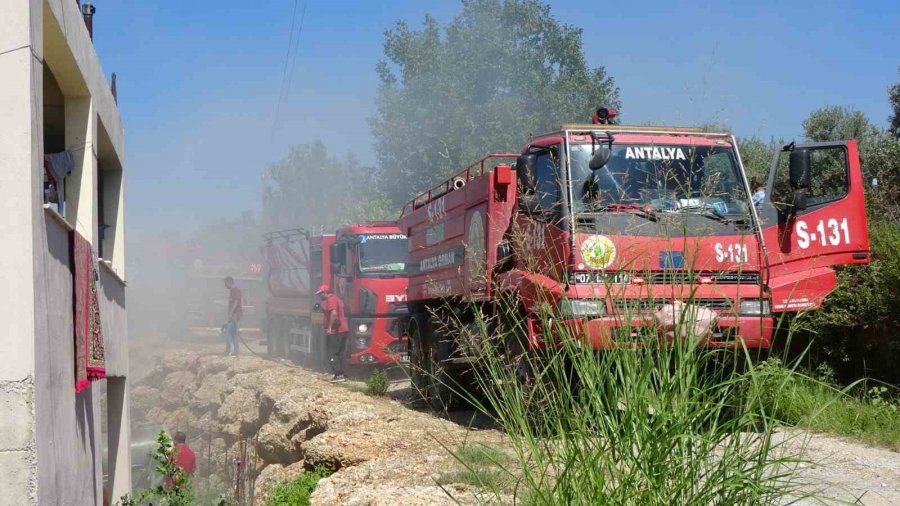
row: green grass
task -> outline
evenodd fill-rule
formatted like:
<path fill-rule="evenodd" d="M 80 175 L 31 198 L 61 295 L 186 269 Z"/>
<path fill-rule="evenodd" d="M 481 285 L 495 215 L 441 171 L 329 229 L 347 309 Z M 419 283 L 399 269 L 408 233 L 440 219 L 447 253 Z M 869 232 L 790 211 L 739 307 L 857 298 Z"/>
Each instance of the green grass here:
<path fill-rule="evenodd" d="M 507 454 L 501 450 L 493 447 L 478 443 L 472 443 L 470 442 L 459 445 L 454 453 L 455 457 L 464 465 L 469 466 L 485 466 L 503 464 L 508 460 Z"/>
<path fill-rule="evenodd" d="M 336 384 L 350 391 L 357 393 L 367 394 L 368 390 L 366 386 L 355 382 L 351 382 L 346 382 Z"/>
<path fill-rule="evenodd" d="M 887 396 L 891 391 L 886 387 L 874 387 L 865 392 L 861 382 L 846 388 L 839 388 L 828 379 L 820 379 L 790 371 L 777 360 L 772 360 L 760 367 L 763 380 L 762 401 L 768 413 L 782 423 L 817 431 L 852 437 L 867 443 L 900 451 L 900 407 Z"/>
<path fill-rule="evenodd" d="M 446 473 L 440 476 L 437 481 L 438 485 L 442 486 L 460 483 L 467 484 L 488 491 L 509 491 L 513 482 L 510 475 L 502 469 L 488 469 L 478 468 L 476 469 L 468 469 Z"/>
<path fill-rule="evenodd" d="M 311 471 L 307 471 L 302 474 L 295 480 L 290 482 L 282 483 L 276 486 L 271 496 L 266 503 L 266 506 L 306 506 L 310 505 L 309 498 L 320 480 L 330 475 L 331 471 L 322 467 L 318 467 Z"/>
<path fill-rule="evenodd" d="M 488 491 L 506 492 L 510 490 L 514 482 L 511 474 L 506 467 L 509 457 L 503 450 L 479 443 L 465 442 L 456 447 L 455 451 L 451 452 L 457 461 L 459 469 L 445 473 L 436 482 L 442 486 L 457 483 L 464 483 Z"/>

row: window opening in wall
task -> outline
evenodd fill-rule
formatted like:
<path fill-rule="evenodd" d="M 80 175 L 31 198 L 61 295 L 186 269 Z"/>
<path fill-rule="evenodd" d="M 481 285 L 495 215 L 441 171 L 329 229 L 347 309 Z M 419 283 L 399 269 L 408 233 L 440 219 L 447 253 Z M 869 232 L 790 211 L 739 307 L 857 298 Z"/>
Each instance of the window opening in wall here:
<path fill-rule="evenodd" d="M 50 207 L 63 216 L 65 215 L 65 195 L 66 177 L 71 173 L 74 163 L 72 154 L 69 150 L 57 153 L 44 154 L 43 195 L 43 201 L 46 206 Z"/>
<path fill-rule="evenodd" d="M 105 180 L 106 178 L 101 166 L 98 165 L 97 190 L 98 216 L 97 245 L 97 251 L 99 259 L 105 259 L 104 252 L 105 233 L 110 226 L 106 224 L 105 213 Z"/>
<path fill-rule="evenodd" d="M 66 178 L 72 170 L 74 165 L 74 158 L 71 152 L 66 150 L 65 133 L 65 98 L 54 75 L 46 64 L 43 67 L 43 91 L 42 95 L 43 107 L 43 133 L 44 153 L 42 183 L 43 202 L 45 206 L 54 210 L 61 216 L 65 216 L 66 184 Z"/>

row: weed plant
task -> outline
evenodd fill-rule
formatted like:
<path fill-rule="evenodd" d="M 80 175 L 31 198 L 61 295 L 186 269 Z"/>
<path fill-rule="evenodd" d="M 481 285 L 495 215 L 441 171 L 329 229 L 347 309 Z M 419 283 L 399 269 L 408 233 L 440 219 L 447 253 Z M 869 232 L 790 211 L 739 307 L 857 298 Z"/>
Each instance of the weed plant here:
<path fill-rule="evenodd" d="M 331 471 L 323 467 L 318 467 L 313 470 L 304 472 L 296 479 L 290 482 L 282 483 L 276 486 L 271 497 L 266 501 L 266 506 L 308 506 L 310 502 L 309 498 L 320 480 L 330 475 Z"/>
<path fill-rule="evenodd" d="M 156 504 L 170 506 L 188 506 L 196 504 L 190 476 L 175 464 L 177 456 L 177 451 L 172 440 L 164 430 L 160 430 L 156 438 L 157 446 L 151 456 L 156 463 L 155 472 L 166 480 L 148 489 L 137 491 L 132 495 L 123 496 L 120 502 L 121 506 L 136 506 L 146 504 Z"/>
<path fill-rule="evenodd" d="M 386 372 L 382 369 L 375 369 L 366 381 L 366 386 L 365 393 L 371 396 L 385 396 L 390 385 L 390 382 Z"/>

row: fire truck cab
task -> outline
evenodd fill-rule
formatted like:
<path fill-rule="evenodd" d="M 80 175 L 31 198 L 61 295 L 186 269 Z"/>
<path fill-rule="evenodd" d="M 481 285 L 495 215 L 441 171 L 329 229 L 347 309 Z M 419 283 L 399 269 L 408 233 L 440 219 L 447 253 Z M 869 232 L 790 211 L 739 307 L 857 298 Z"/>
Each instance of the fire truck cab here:
<path fill-rule="evenodd" d="M 371 221 L 338 229 L 335 242 L 330 246 L 331 272 L 331 286 L 345 304 L 350 332 L 348 343 L 350 364 L 367 365 L 407 361 L 405 329 L 400 324 L 400 318 L 407 313 L 406 292 L 407 282 L 405 265 L 407 237 L 401 233 L 395 222 Z"/>

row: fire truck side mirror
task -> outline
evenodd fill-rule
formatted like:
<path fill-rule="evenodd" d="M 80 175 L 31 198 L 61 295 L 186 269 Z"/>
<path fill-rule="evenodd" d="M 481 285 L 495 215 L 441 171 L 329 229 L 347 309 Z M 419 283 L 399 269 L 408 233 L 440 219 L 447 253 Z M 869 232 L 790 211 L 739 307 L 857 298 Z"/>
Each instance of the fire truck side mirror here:
<path fill-rule="evenodd" d="M 522 190 L 522 194 L 533 194 L 535 190 L 536 186 L 535 178 L 536 170 L 537 155 L 533 154 L 524 154 L 517 157 L 516 166 L 516 172 L 518 181 L 518 185 Z"/>
<path fill-rule="evenodd" d="M 346 244 L 344 243 L 338 242 L 334 243 L 330 246 L 330 260 L 333 270 L 337 270 L 346 263 Z"/>
<path fill-rule="evenodd" d="M 795 149 L 790 152 L 789 159 L 789 180 L 790 186 L 793 192 L 792 205 L 794 211 L 801 211 L 807 209 L 807 197 L 811 184 L 810 161 L 810 151 L 806 149 Z"/>
<path fill-rule="evenodd" d="M 611 152 L 609 148 L 605 146 L 599 146 L 595 151 L 589 161 L 589 168 L 594 171 L 600 169 L 608 162 L 611 155 Z"/>

